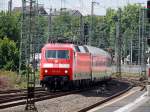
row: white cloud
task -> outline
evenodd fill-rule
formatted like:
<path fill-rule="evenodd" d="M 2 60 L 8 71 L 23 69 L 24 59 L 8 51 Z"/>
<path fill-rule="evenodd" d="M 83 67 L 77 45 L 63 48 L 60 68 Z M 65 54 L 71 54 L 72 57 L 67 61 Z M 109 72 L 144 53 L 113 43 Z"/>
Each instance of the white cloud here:
<path fill-rule="evenodd" d="M 7 7 L 7 2 L 9 1 L 5 0 L 0 0 L 0 10 L 6 10 L 8 6 Z"/>
<path fill-rule="evenodd" d="M 22 0 L 13 0 L 13 7 L 20 7 L 22 4 Z"/>

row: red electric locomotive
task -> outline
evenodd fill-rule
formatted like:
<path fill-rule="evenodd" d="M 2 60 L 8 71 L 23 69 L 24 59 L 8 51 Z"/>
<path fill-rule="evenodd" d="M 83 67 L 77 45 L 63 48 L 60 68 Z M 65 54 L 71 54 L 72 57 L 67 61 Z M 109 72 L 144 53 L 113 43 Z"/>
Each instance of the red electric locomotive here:
<path fill-rule="evenodd" d="M 108 53 L 101 49 L 95 47 L 87 46 L 79 46 L 72 44 L 66 44 L 53 43 L 49 44 L 46 44 L 42 49 L 41 57 L 40 76 L 40 80 L 42 85 L 47 87 L 51 89 L 51 87 L 60 87 L 72 84 L 76 84 L 78 85 L 88 83 L 92 81 L 95 81 L 102 80 L 110 78 L 111 72 L 110 68 L 111 62 L 111 57 Z"/>

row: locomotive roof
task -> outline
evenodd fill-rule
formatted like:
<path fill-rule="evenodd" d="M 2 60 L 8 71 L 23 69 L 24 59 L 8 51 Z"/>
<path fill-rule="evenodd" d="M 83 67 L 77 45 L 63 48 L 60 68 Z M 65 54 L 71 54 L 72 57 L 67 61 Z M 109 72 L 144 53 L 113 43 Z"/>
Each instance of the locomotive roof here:
<path fill-rule="evenodd" d="M 88 49 L 91 54 L 95 55 L 99 55 L 110 56 L 111 58 L 110 54 L 102 49 L 91 46 L 85 45 Z"/>
<path fill-rule="evenodd" d="M 96 55 L 110 56 L 111 58 L 110 54 L 102 49 L 98 48 L 92 46 L 84 45 L 88 50 L 91 54 Z M 59 48 L 73 48 L 76 52 L 75 47 L 77 45 L 72 44 L 68 44 L 64 43 L 66 44 L 60 43 L 50 43 L 46 44 L 43 48 L 57 47 L 57 48 L 61 47 Z M 78 46 L 80 50 L 80 52 L 83 52 L 84 51 L 82 47 L 80 46 Z"/>
<path fill-rule="evenodd" d="M 43 48 L 55 47 L 66 48 L 66 47 L 69 48 L 73 48 L 73 44 L 68 44 L 56 43 L 48 43 L 50 44 L 46 44 Z"/>

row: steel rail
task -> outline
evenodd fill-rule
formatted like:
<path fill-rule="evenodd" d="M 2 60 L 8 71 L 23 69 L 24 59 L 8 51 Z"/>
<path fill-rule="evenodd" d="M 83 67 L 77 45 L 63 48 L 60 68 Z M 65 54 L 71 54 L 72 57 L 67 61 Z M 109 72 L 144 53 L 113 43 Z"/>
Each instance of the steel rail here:
<path fill-rule="evenodd" d="M 93 88 L 89 88 L 77 90 L 70 91 L 58 93 L 47 93 L 49 92 L 41 94 L 36 93 L 34 101 L 36 102 L 49 99 L 55 98 L 71 94 L 75 94 L 81 92 L 94 89 L 96 87 L 91 87 Z M 4 103 L 0 102 L 1 106 L 0 104 L 0 109 L 3 109 L 16 106 L 22 105 L 26 104 L 26 99 L 25 101 L 26 96 L 21 96 L 19 99 L 19 97 L 15 99 L 16 98 L 12 99 L 14 98 L 10 99 L 12 100 L 8 99 L 6 100 L 8 101 L 14 101 L 9 103 Z M 86 108 L 79 111 L 80 112 L 85 112 L 86 110 L 90 110 L 92 108 L 108 101 L 115 97 L 116 97 L 126 92 L 133 87 L 131 83 L 128 83 L 124 81 L 120 81 L 120 82 L 124 82 L 128 84 L 129 84 L 128 88 L 122 91 L 117 93 L 117 94 L 111 96 L 97 103 Z M 15 100 L 18 99 L 18 101 Z M 22 101 L 19 101 L 20 100 Z"/>
<path fill-rule="evenodd" d="M 40 95 L 42 96 L 39 95 L 38 97 L 34 96 L 37 97 L 33 100 L 36 102 L 49 99 L 55 98 L 67 95 L 72 94 L 76 94 L 76 93 L 88 90 L 90 89 L 84 89 L 80 90 L 77 90 L 64 92 L 62 93 L 63 92 L 59 93 L 54 94 L 56 93 L 52 94 L 50 94 L 50 93 L 46 95 Z M 11 103 L 3 104 L 0 105 L 0 109 L 2 109 L 12 107 L 26 104 L 26 100 L 24 99 L 23 101 L 19 101 Z M 16 100 L 11 100 L 14 101 Z"/>
<path fill-rule="evenodd" d="M 129 87 L 124 90 L 121 91 L 107 98 L 105 98 L 105 99 L 98 102 L 85 108 L 78 111 L 79 112 L 86 112 L 98 106 L 111 100 L 125 93 L 130 90 L 133 86 L 133 84 L 131 83 L 129 83 Z"/>
<path fill-rule="evenodd" d="M 16 89 L 12 90 L 8 90 L 0 91 L 0 96 L 1 94 L 5 94 L 10 93 L 8 94 L 12 93 L 25 92 L 28 90 L 26 89 Z M 45 90 L 41 87 L 37 87 L 36 86 L 35 91 L 38 91 Z"/>

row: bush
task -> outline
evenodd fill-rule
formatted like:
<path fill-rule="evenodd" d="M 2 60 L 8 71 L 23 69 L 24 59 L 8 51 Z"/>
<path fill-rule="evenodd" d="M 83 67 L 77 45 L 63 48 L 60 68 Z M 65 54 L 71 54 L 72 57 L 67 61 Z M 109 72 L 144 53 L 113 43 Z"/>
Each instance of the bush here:
<path fill-rule="evenodd" d="M 4 70 L 14 71 L 18 70 L 19 62 L 19 52 L 16 46 L 16 43 L 15 42 L 11 40 L 6 37 L 4 39 L 0 39 L 0 69 L 6 69 Z"/>
<path fill-rule="evenodd" d="M 2 90 L 17 89 L 21 89 L 26 88 L 27 84 L 27 81 L 26 76 L 21 75 L 17 75 L 17 73 L 15 72 L 10 71 L 0 70 L 0 92 Z"/>

